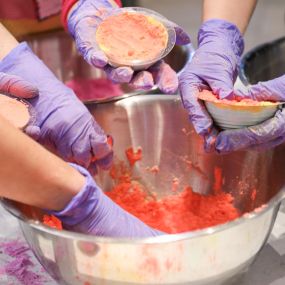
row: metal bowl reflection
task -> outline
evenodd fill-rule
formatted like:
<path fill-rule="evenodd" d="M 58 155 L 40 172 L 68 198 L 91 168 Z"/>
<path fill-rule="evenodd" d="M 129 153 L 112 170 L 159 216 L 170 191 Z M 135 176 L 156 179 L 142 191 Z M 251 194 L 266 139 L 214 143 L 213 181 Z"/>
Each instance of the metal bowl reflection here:
<path fill-rule="evenodd" d="M 284 55 L 285 49 L 285 37 L 281 38 L 258 46 L 247 53 L 246 53 L 242 59 L 239 75 L 240 79 L 246 86 L 250 84 L 255 84 L 261 81 L 267 81 L 278 77 L 285 74 L 285 59 Z"/>
<path fill-rule="evenodd" d="M 86 63 L 84 59 L 79 54 L 76 49 L 73 39 L 68 34 L 63 31 L 58 31 L 56 32 L 41 34 L 37 34 L 24 38 L 29 44 L 32 49 L 43 61 L 60 80 L 66 83 L 76 91 L 78 90 L 77 94 L 84 103 L 105 102 L 116 100 L 139 94 L 154 93 L 158 91 L 156 86 L 148 92 L 134 89 L 130 84 L 115 84 L 106 78 L 105 72 L 100 69 L 93 67 Z M 188 45 L 186 46 L 175 46 L 173 50 L 165 57 L 165 61 L 179 74 L 191 59 L 194 52 L 192 45 Z M 81 85 L 85 85 L 84 89 L 81 89 Z M 94 88 L 93 83 L 96 87 Z"/>
<path fill-rule="evenodd" d="M 19 205 L 8 201 L 4 202 L 6 208 L 18 218 L 24 234 L 33 251 L 43 266 L 59 284 L 71 285 L 78 284 L 106 285 L 171 284 L 196 285 L 213 284 L 217 285 L 232 281 L 245 271 L 255 258 L 267 240 L 275 220 L 283 193 L 285 182 L 284 170 L 285 150 L 284 145 L 265 152 L 244 151 L 222 156 L 214 154 L 204 154 L 203 143 L 195 133 L 177 95 L 142 95 L 132 97 L 115 102 L 89 105 L 90 111 L 104 129 L 114 137 L 115 162 L 125 159 L 124 150 L 130 146 L 142 146 L 144 154 L 143 161 L 139 163 L 136 170 L 142 180 L 153 185 L 158 195 L 163 196 L 172 192 L 169 183 L 173 176 L 178 176 L 183 183 L 190 184 L 195 191 L 206 194 L 213 188 L 215 166 L 222 169 L 224 184 L 224 191 L 231 193 L 234 197 L 235 206 L 243 213 L 250 213 L 230 223 L 203 230 L 154 238 L 137 240 L 94 237 L 67 231 L 60 232 L 45 227 L 36 220 L 37 210 L 29 208 L 23 211 Z M 107 173 L 100 173 L 96 180 L 106 192 L 111 188 Z M 144 171 L 146 165 L 158 165 L 160 170 L 155 179 L 148 173 Z M 193 168 L 189 170 L 181 158 L 186 155 L 192 162 Z M 252 199 L 252 188 L 257 190 L 256 199 Z"/>

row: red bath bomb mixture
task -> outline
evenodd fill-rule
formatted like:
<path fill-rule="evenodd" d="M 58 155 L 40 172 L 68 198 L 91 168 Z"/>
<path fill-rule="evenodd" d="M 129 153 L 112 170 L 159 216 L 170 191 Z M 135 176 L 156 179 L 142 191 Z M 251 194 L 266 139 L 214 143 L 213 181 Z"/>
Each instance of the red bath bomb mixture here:
<path fill-rule="evenodd" d="M 132 214 L 151 227 L 166 233 L 173 234 L 202 229 L 226 223 L 239 217 L 241 213 L 233 206 L 233 195 L 222 192 L 222 172 L 220 168 L 215 168 L 214 172 L 215 182 L 213 186 L 213 194 L 207 196 L 194 192 L 190 186 L 186 187 L 182 192 L 172 194 L 160 199 L 157 198 L 155 194 L 151 195 L 149 190 L 132 177 L 132 169 L 135 163 L 142 159 L 142 148 L 135 150 L 131 147 L 124 151 L 129 162 L 128 166 L 122 162 L 113 166 L 110 172 L 110 176 L 114 181 L 115 186 L 105 194 L 125 210 Z M 45 215 L 43 221 L 44 225 L 60 230 L 62 229 L 61 221 L 55 217 Z M 156 165 L 154 175 L 160 170 Z"/>
<path fill-rule="evenodd" d="M 62 224 L 62 223 L 59 219 L 52 215 L 51 216 L 47 215 L 44 215 L 43 218 L 43 223 L 47 226 L 58 230 L 62 230 L 63 229 Z"/>
<path fill-rule="evenodd" d="M 240 216 L 239 211 L 234 207 L 232 194 L 222 192 L 222 176 L 221 169 L 216 168 L 214 173 L 215 179 L 213 195 L 202 195 L 193 191 L 191 187 L 185 187 L 184 191 L 180 193 L 172 194 L 161 199 L 156 198 L 155 195 L 150 196 L 148 190 L 137 181 L 132 179 L 131 169 L 122 162 L 111 169 L 111 177 L 114 179 L 115 185 L 111 191 L 106 193 L 110 198 L 124 209 L 138 218 L 151 227 L 167 233 L 179 233 L 201 229 L 225 223 L 234 220 Z M 142 149 L 134 150 L 130 147 L 126 152 L 131 168 L 137 160 L 142 159 Z M 133 154 L 135 154 L 135 161 L 133 159 Z"/>
<path fill-rule="evenodd" d="M 164 25 L 152 17 L 137 13 L 125 12 L 118 15 L 110 16 L 99 25 L 96 34 L 96 40 L 99 46 L 109 59 L 112 62 L 120 64 L 133 65 L 130 63 L 153 61 L 163 54 L 167 46 L 168 38 L 168 33 Z"/>

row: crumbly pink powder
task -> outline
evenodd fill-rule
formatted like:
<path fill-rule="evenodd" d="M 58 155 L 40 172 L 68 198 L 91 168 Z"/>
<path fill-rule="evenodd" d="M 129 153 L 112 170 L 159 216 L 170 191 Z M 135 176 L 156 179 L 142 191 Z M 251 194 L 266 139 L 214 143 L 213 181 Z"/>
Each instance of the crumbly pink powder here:
<path fill-rule="evenodd" d="M 0 251 L 10 257 L 10 261 L 7 262 L 0 270 L 0 274 L 6 274 L 17 279 L 19 281 L 24 285 L 42 285 L 46 283 L 46 278 L 39 274 L 32 271 L 34 266 L 35 266 L 30 257 L 28 253 L 30 249 L 25 243 L 18 240 L 15 240 L 10 242 L 4 242 L 0 243 Z"/>

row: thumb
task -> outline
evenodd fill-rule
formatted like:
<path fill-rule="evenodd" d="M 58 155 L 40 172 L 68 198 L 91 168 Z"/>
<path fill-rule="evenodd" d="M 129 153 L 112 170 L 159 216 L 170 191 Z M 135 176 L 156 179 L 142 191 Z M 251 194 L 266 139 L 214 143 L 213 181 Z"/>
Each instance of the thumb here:
<path fill-rule="evenodd" d="M 33 139 L 37 141 L 39 139 L 40 135 L 40 128 L 37 126 L 36 126 L 30 125 L 32 126 L 27 126 L 26 130 L 25 128 L 25 133 Z"/>
<path fill-rule="evenodd" d="M 96 28 L 91 25 L 92 21 L 91 19 L 88 21 L 82 21 L 77 25 L 74 36 L 76 45 L 77 48 L 80 53 L 89 64 L 94 66 L 98 68 L 102 68 L 107 65 L 108 61 L 108 59 L 104 52 L 100 49 L 96 41 L 96 37 L 95 36 L 96 32 Z"/>
<path fill-rule="evenodd" d="M 241 90 L 239 89 L 234 92 L 236 96 L 241 98 L 250 99 L 258 101 L 271 101 L 275 102 L 284 101 L 285 99 L 285 75 L 282 76 L 275 79 L 264 82 L 260 82 L 255 85 L 250 86 L 250 88 L 246 90 Z"/>
<path fill-rule="evenodd" d="M 191 43 L 191 41 L 190 37 L 186 31 L 181 27 L 176 24 L 176 23 L 169 21 L 167 22 L 175 29 L 176 37 L 176 44 L 179 45 L 186 45 Z"/>
<path fill-rule="evenodd" d="M 33 85 L 29 82 L 25 80 L 20 77 L 14 75 L 10 75 L 5 73 L 0 72 L 0 93 L 8 94 L 16 97 L 28 99 L 38 96 L 39 91 L 37 87 Z"/>

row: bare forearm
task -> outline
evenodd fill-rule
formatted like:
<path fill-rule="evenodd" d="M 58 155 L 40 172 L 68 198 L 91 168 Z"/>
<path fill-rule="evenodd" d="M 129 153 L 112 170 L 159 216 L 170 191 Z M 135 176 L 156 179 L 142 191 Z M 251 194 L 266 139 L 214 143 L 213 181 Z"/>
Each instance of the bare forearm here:
<path fill-rule="evenodd" d="M 60 210 L 64 208 L 74 195 L 76 195 L 84 185 L 86 179 L 72 167 L 54 155 L 50 153 L 31 139 L 12 126 L 0 116 L 0 131 L 1 135 L 0 146 L 0 196 L 24 203 L 42 208 L 53 210 Z"/>
<path fill-rule="evenodd" d="M 0 37 L 1 41 L 0 50 L 0 60 L 2 60 L 11 50 L 15 48 L 18 44 L 17 40 L 10 34 L 4 26 L 0 23 Z"/>
<path fill-rule="evenodd" d="M 203 21 L 214 19 L 222 19 L 230 22 L 235 24 L 243 34 L 247 27 L 258 0 L 204 0 L 203 15 Z"/>

